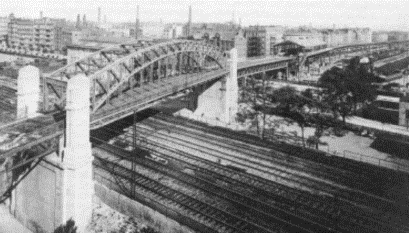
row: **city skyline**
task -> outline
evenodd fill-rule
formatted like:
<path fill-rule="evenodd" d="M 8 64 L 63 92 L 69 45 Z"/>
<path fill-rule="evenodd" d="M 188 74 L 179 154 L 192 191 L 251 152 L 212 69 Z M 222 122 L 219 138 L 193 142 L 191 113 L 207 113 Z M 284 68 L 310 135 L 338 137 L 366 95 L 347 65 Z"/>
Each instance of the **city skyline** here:
<path fill-rule="evenodd" d="M 140 5 L 140 21 L 157 21 L 186 23 L 188 19 L 188 7 L 192 4 L 192 22 L 224 22 L 231 21 L 234 13 L 236 24 L 241 19 L 243 26 L 254 25 L 275 25 L 292 26 L 311 25 L 315 27 L 331 27 L 335 24 L 337 28 L 348 27 L 369 27 L 375 30 L 402 30 L 406 31 L 409 26 L 409 17 L 405 12 L 405 6 L 409 4 L 409 1 L 394 2 L 382 1 L 308 1 L 304 0 L 288 1 L 190 1 L 183 0 L 161 1 L 136 1 L 124 0 L 116 2 L 96 0 L 97 1 L 82 0 L 60 1 L 62 0 L 41 1 L 29 0 L 23 5 L 11 0 L 3 0 L 0 16 L 5 16 L 13 12 L 17 17 L 34 18 L 39 17 L 41 10 L 45 17 L 58 18 L 65 18 L 75 22 L 77 14 L 86 15 L 88 20 L 98 22 L 98 7 L 101 7 L 102 15 L 106 15 L 109 22 L 134 22 L 136 17 L 136 7 Z"/>

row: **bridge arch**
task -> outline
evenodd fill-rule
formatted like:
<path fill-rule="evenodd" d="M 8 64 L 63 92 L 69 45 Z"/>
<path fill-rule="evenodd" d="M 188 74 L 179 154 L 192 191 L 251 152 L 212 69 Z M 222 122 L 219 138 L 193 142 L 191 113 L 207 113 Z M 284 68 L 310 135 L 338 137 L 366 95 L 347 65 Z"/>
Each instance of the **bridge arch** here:
<path fill-rule="evenodd" d="M 83 73 L 92 82 L 91 95 L 91 108 L 93 113 L 97 110 L 124 85 L 137 74 L 161 60 L 169 58 L 176 58 L 180 54 L 191 59 L 197 66 L 202 67 L 206 61 L 207 65 L 215 66 L 221 69 L 225 69 L 226 56 L 220 48 L 208 43 L 202 41 L 184 40 L 174 40 L 165 42 L 153 44 L 152 42 L 140 42 L 133 44 L 123 44 L 100 50 L 88 56 L 78 60 L 54 72 L 43 79 L 43 108 L 45 112 L 64 109 L 66 100 L 65 90 L 67 81 L 73 76 L 79 73 Z M 102 93 L 98 93 L 98 86 Z M 176 66 L 170 68 L 175 70 Z"/>

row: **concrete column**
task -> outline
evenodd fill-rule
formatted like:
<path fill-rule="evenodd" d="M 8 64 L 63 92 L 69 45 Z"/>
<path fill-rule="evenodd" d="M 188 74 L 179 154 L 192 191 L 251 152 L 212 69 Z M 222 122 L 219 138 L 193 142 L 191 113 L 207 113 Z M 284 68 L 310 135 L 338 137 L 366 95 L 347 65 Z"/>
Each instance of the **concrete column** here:
<path fill-rule="evenodd" d="M 92 214 L 92 197 L 94 193 L 94 185 L 92 175 L 92 161 L 93 159 L 91 151 L 90 134 L 90 81 L 85 75 L 81 74 L 74 77 L 68 81 L 67 92 L 67 107 L 66 130 L 65 134 L 66 140 L 66 146 L 64 150 L 64 155 L 63 162 L 64 166 L 63 183 L 63 220 L 64 222 L 71 218 L 74 220 L 79 232 L 85 232 L 85 229 L 91 218 Z"/>
<path fill-rule="evenodd" d="M 235 117 L 238 110 L 238 85 L 237 68 L 238 60 L 237 53 L 237 49 L 233 48 L 230 52 L 229 69 L 229 76 L 227 77 L 226 84 L 225 98 L 226 102 L 225 107 L 224 122 L 229 123 L 235 120 Z"/>
<path fill-rule="evenodd" d="M 33 66 L 28 65 L 20 69 L 17 82 L 17 119 L 28 118 L 32 118 L 38 115 L 39 108 L 40 94 L 40 76 L 39 69 Z"/>

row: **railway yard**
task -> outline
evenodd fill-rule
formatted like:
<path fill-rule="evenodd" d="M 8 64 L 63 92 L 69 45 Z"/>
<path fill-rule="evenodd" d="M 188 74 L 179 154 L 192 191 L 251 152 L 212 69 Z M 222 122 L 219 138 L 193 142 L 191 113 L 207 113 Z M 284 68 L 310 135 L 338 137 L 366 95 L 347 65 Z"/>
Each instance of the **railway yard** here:
<path fill-rule="evenodd" d="M 96 181 L 168 216 L 198 232 L 409 232 L 408 209 L 409 179 L 408 174 L 385 169 L 371 165 L 341 158 L 283 143 L 267 142 L 248 134 L 215 127 L 210 127 L 205 124 L 177 117 L 146 111 L 138 114 L 138 122 L 133 124 L 134 119 L 129 117 L 100 129 L 91 132 L 94 158 L 94 177 Z"/>

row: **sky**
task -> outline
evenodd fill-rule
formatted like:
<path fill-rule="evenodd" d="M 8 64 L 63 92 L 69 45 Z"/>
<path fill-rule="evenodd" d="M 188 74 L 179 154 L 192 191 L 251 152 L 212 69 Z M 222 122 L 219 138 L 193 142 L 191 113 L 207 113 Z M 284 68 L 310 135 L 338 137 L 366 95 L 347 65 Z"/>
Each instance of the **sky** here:
<path fill-rule="evenodd" d="M 315 27 L 330 27 L 334 25 L 338 28 L 343 27 L 370 27 L 375 30 L 409 30 L 409 0 L 235 0 L 221 0 L 217 1 L 211 0 L 124 0 L 25 0 L 21 1 L 11 0 L 0 0 L 0 16 L 6 16 L 13 12 L 17 17 L 34 18 L 39 17 L 41 10 L 46 17 L 64 18 L 75 21 L 78 14 L 85 14 L 88 20 L 97 21 L 98 7 L 101 7 L 102 15 L 106 15 L 109 22 L 124 22 L 135 21 L 136 13 L 136 5 L 140 5 L 140 21 L 157 21 L 161 19 L 165 22 L 187 22 L 189 5 L 192 5 L 192 22 L 222 22 L 231 21 L 235 11 L 236 23 L 240 17 L 244 26 L 259 24 L 260 25 L 277 25 L 290 26 L 311 25 Z"/>

